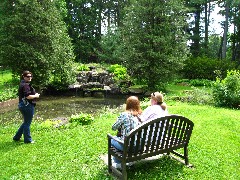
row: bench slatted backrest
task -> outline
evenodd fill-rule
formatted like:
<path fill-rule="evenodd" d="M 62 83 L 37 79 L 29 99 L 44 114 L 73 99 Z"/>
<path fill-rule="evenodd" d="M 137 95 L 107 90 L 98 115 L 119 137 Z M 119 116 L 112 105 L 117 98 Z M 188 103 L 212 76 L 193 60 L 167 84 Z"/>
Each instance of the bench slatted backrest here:
<path fill-rule="evenodd" d="M 145 154 L 158 153 L 158 151 L 162 153 L 167 150 L 172 150 L 177 149 L 183 147 L 188 144 L 192 131 L 194 125 L 192 121 L 182 116 L 176 115 L 171 115 L 162 117 L 142 124 L 135 129 L 131 131 L 125 139 L 124 146 L 128 146 L 128 151 L 123 152 L 123 156 L 128 157 L 133 157 L 140 156 Z M 123 149 L 127 149 L 126 147 Z"/>

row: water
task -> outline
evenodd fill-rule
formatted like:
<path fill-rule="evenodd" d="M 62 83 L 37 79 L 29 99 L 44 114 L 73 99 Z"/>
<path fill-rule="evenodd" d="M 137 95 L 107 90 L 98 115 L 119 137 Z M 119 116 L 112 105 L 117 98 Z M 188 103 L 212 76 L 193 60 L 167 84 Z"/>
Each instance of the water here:
<path fill-rule="evenodd" d="M 86 97 L 45 97 L 41 97 L 37 103 L 36 109 L 34 117 L 34 121 L 36 119 L 40 121 L 43 121 L 47 119 L 52 119 L 62 117 L 69 117 L 73 114 L 80 113 L 80 112 L 85 113 L 93 114 L 93 115 L 99 112 L 103 107 L 116 108 L 120 107 L 125 103 L 126 99 L 127 98 L 123 96 L 119 97 L 115 96 L 113 97 L 104 98 Z M 9 123 L 17 121 L 22 121 L 22 116 L 18 109 L 17 108 L 17 104 L 10 107 L 5 108 L 0 110 L 0 124 Z"/>

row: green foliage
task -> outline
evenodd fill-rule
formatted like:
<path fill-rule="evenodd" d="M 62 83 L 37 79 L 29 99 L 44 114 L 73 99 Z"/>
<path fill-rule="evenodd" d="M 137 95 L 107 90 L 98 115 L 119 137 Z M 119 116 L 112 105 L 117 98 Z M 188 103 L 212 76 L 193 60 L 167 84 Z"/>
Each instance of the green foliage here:
<path fill-rule="evenodd" d="M 150 89 L 156 89 L 158 84 L 164 83 L 170 80 L 175 75 L 178 70 L 182 68 L 183 62 L 186 58 L 188 54 L 186 34 L 183 32 L 186 21 L 186 10 L 182 1 L 178 0 L 161 1 L 157 0 L 150 1 L 144 0 L 134 1 L 132 5 L 126 9 L 126 17 L 123 22 L 123 27 L 120 29 L 121 33 L 121 43 L 118 47 L 122 49 L 118 51 L 118 56 L 121 57 L 122 64 L 127 67 L 130 76 L 139 80 L 143 84 L 147 84 Z"/>
<path fill-rule="evenodd" d="M 0 80 L 0 102 L 3 101 L 9 100 L 10 99 L 17 98 L 19 80 L 14 79 L 12 78 L 12 74 L 10 70 L 4 70 L 6 71 L 1 71 Z"/>
<path fill-rule="evenodd" d="M 12 87 L 12 86 L 8 88 L 3 88 L 0 92 L 0 102 L 3 101 L 10 100 L 8 99 L 13 99 L 18 97 L 17 92 L 18 94 L 18 86 Z"/>
<path fill-rule="evenodd" d="M 119 57 L 119 53 L 120 54 L 118 51 L 122 48 L 118 47 L 121 46 L 121 40 L 120 31 L 114 31 L 108 30 L 106 34 L 101 38 L 100 47 L 101 48 L 99 52 L 98 50 L 98 55 L 101 62 L 105 62 L 110 64 L 121 63 L 121 57 Z"/>
<path fill-rule="evenodd" d="M 213 83 L 213 81 L 206 79 L 178 79 L 180 80 L 175 80 L 174 83 L 176 84 L 189 86 L 193 86 L 195 87 L 200 86 L 211 87 Z"/>
<path fill-rule="evenodd" d="M 107 69 L 110 73 L 114 73 L 114 71 L 118 68 L 124 68 L 124 67 L 118 64 L 113 64 L 115 65 L 110 65 Z"/>
<path fill-rule="evenodd" d="M 213 88 L 213 95 L 216 105 L 219 106 L 235 108 L 240 108 L 240 71 L 234 70 L 232 70 L 227 72 L 227 77 L 223 79 L 217 78 Z"/>
<path fill-rule="evenodd" d="M 191 79 L 190 81 L 190 85 L 197 87 L 198 86 L 202 86 L 211 87 L 213 83 L 213 81 L 206 79 Z"/>
<path fill-rule="evenodd" d="M 125 80 L 129 79 L 129 75 L 127 73 L 127 68 L 123 67 L 124 66 L 117 64 L 113 64 L 115 65 L 111 65 L 107 68 L 107 72 L 108 70 L 109 72 L 114 74 L 115 81 L 116 80 Z"/>
<path fill-rule="evenodd" d="M 74 124 L 75 125 L 79 125 L 77 124 L 83 125 L 87 125 L 93 122 L 94 118 L 91 114 L 81 113 L 79 114 L 75 114 L 70 117 L 69 122 Z"/>
<path fill-rule="evenodd" d="M 195 58 L 191 57 L 186 60 L 184 64 L 186 64 L 185 65 L 182 71 L 183 75 L 184 78 L 193 79 L 204 79 L 215 80 L 216 76 L 215 71 L 218 70 L 219 70 L 224 78 L 226 75 L 227 70 L 233 69 L 235 68 L 235 64 L 232 62 L 223 60 L 213 59 L 205 57 L 199 57 Z"/>
<path fill-rule="evenodd" d="M 88 66 L 85 64 L 80 63 L 80 64 L 77 65 L 77 71 L 89 71 L 90 70 Z"/>
<path fill-rule="evenodd" d="M 47 119 L 47 120 L 41 123 L 40 126 L 41 128 L 45 129 L 49 129 L 55 127 L 60 123 L 61 123 L 61 120 L 58 120 L 54 121 L 50 119 Z"/>
<path fill-rule="evenodd" d="M 96 1 L 82 0 L 72 0 L 71 2 L 67 2 L 68 15 L 65 21 L 67 25 L 68 29 L 69 35 L 73 40 L 74 48 L 74 52 L 76 56 L 76 61 L 79 62 L 87 63 L 92 62 L 96 62 L 97 57 L 96 54 L 95 49 L 98 49 L 101 33 L 101 12 L 100 10 L 102 9 L 100 1 L 94 2 Z"/>
<path fill-rule="evenodd" d="M 67 29 L 57 8 L 56 7 L 54 2 L 46 0 L 41 1 L 33 0 L 24 0 L 26 1 L 16 0 L 13 4 L 6 0 L 0 1 L 0 10 L 2 12 L 2 19 L 0 22 L 0 40 L 1 38 L 0 47 L 1 49 L 0 54 L 3 65 L 7 66 L 11 69 L 14 76 L 19 78 L 19 77 L 23 70 L 30 70 L 34 75 L 33 83 L 35 88 L 42 88 L 49 84 L 52 76 L 54 76 L 54 81 L 56 81 L 66 85 L 74 81 L 72 65 L 74 58 L 71 41 L 67 33 Z"/>
<path fill-rule="evenodd" d="M 193 104 L 198 104 L 209 105 L 213 105 L 213 97 L 212 93 L 207 91 L 208 90 L 197 88 L 193 88 L 193 90 L 187 91 L 185 91 L 185 95 L 179 98 L 181 99 L 178 100 L 182 100 L 180 101 L 185 102 Z"/>

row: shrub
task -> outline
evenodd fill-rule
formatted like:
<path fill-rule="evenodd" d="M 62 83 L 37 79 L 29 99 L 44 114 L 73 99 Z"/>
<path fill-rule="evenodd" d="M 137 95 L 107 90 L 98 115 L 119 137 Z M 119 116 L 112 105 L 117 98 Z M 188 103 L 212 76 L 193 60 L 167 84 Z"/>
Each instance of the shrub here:
<path fill-rule="evenodd" d="M 232 62 L 227 62 L 223 60 L 213 59 L 205 57 L 199 57 L 195 58 L 190 58 L 185 61 L 185 65 L 182 71 L 184 78 L 193 79 L 203 79 L 214 80 L 216 79 L 216 75 L 214 72 L 214 71 L 219 70 L 224 78 L 225 76 L 226 78 L 227 70 L 236 68 L 235 67 L 235 64 Z"/>
<path fill-rule="evenodd" d="M 91 123 L 94 119 L 94 117 L 90 114 L 81 113 L 79 114 L 71 115 L 69 122 L 71 123 L 83 125 L 87 125 Z"/>
<path fill-rule="evenodd" d="M 126 80 L 130 77 L 129 76 L 127 73 L 127 68 L 124 67 L 118 64 L 113 64 L 115 65 L 111 65 L 107 70 L 111 73 L 113 73 L 115 77 L 115 80 Z"/>
<path fill-rule="evenodd" d="M 209 105 L 213 104 L 213 98 L 212 94 L 204 89 L 194 88 L 192 89 L 194 90 L 186 91 L 187 96 L 181 97 L 181 101 L 190 103 L 194 104 L 198 104 Z"/>
<path fill-rule="evenodd" d="M 85 64 L 78 64 L 77 67 L 77 71 L 88 71 L 91 69 Z"/>
<path fill-rule="evenodd" d="M 194 87 L 200 86 L 211 87 L 213 83 L 213 81 L 206 79 L 191 79 L 189 83 L 190 83 L 191 86 L 196 86 Z"/>
<path fill-rule="evenodd" d="M 213 95 L 215 103 L 218 106 L 235 108 L 239 108 L 240 106 L 240 71 L 234 70 L 232 70 L 227 72 L 227 77 L 224 79 L 217 78 L 216 82 L 214 84 L 213 91 Z"/>
<path fill-rule="evenodd" d="M 200 86 L 211 87 L 213 83 L 213 81 L 206 79 L 181 79 L 179 80 L 175 80 L 174 83 L 177 84 L 181 84 L 187 86 L 193 86 L 195 87 Z"/>
<path fill-rule="evenodd" d="M 53 127 L 55 127 L 62 122 L 61 121 L 61 120 L 54 121 L 50 119 L 45 120 L 47 121 L 42 122 L 40 126 L 44 129 L 49 129 Z"/>
<path fill-rule="evenodd" d="M 17 85 L 5 83 L 4 85 L 0 87 L 0 102 L 15 98 L 19 97 L 18 96 L 18 87 Z"/>

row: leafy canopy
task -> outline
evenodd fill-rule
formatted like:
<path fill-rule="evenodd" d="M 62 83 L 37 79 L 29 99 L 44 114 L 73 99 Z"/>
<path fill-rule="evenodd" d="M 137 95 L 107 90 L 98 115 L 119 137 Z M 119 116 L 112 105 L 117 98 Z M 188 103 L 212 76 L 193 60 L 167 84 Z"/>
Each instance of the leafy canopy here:
<path fill-rule="evenodd" d="M 2 58 L 2 64 L 9 67 L 15 76 L 19 76 L 23 70 L 30 70 L 34 75 L 34 85 L 40 88 L 47 86 L 52 81 L 62 82 L 60 84 L 67 84 L 73 81 L 72 76 L 73 71 L 71 66 L 74 58 L 71 41 L 67 33 L 66 24 L 62 21 L 62 17 L 60 14 L 53 1 L 44 0 L 40 1 L 36 0 L 14 0 L 10 4 L 8 0 L 4 0 L 0 2 L 0 11 L 2 12 L 2 16 L 0 32 L 1 40 L 0 45 L 1 49 L 0 54 Z"/>

